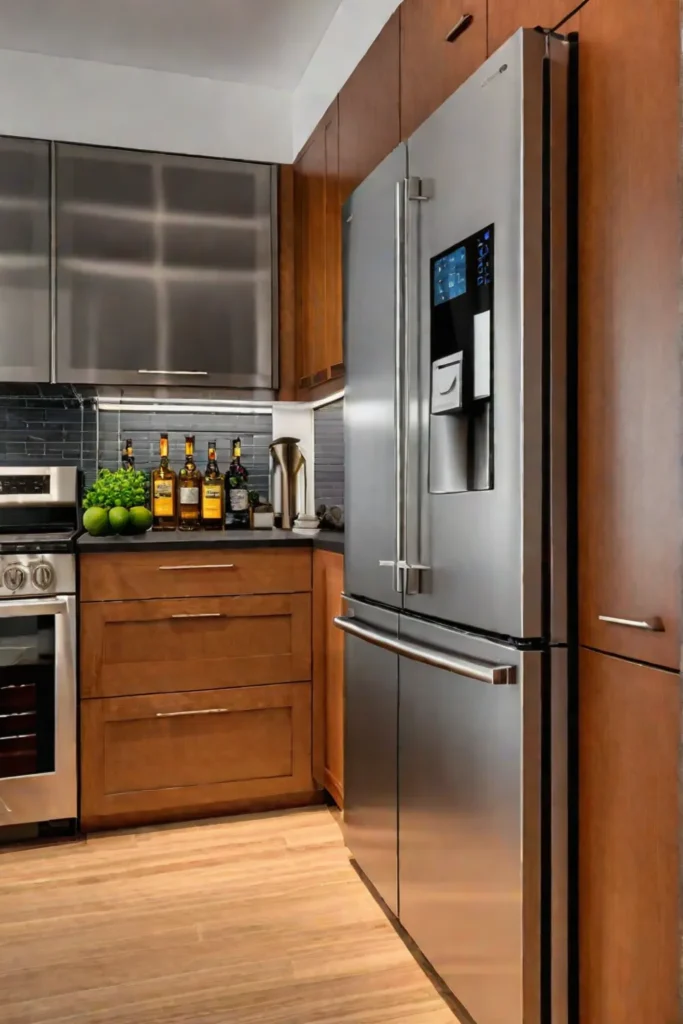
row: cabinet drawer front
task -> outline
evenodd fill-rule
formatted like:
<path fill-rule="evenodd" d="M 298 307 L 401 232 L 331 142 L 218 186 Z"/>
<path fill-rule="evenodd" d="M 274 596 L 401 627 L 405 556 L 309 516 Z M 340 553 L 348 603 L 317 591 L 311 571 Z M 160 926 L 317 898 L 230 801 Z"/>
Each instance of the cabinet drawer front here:
<path fill-rule="evenodd" d="M 103 820 L 108 816 L 129 816 L 143 821 L 146 813 L 155 814 L 165 810 L 175 815 L 185 807 L 214 808 L 234 802 L 307 791 L 311 788 L 310 759 L 310 683 L 85 701 L 81 710 L 81 817 L 86 826 L 89 819 Z"/>
<path fill-rule="evenodd" d="M 197 551 L 143 552 L 128 552 L 120 554 L 83 554 L 80 559 L 81 571 L 80 576 L 81 600 L 85 602 L 163 598 L 217 596 L 236 594 L 293 593 L 311 590 L 311 550 L 284 549 L 264 549 L 253 551 L 242 549 L 223 549 L 218 551 L 201 550 Z"/>
<path fill-rule="evenodd" d="M 223 687 L 309 680 L 311 675 L 311 599 L 309 594 L 85 603 L 81 609 L 81 696 L 87 698 L 216 689 Z"/>

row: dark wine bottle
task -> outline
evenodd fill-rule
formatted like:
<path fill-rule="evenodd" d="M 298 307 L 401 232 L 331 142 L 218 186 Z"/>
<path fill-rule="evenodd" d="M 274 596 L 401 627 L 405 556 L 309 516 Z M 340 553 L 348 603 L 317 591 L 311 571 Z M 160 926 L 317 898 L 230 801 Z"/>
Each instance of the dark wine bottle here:
<path fill-rule="evenodd" d="M 248 471 L 241 463 L 241 439 L 236 437 L 233 441 L 233 457 L 227 475 L 226 528 L 235 529 L 249 529 L 249 510 Z"/>

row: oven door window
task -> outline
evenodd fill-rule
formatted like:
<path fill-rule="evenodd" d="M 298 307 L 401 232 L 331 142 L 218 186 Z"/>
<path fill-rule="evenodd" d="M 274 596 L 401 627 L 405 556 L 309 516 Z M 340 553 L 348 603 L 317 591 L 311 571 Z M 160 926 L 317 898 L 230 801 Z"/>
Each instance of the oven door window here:
<path fill-rule="evenodd" d="M 55 616 L 51 615 L 21 616 L 0 619 L 0 779 L 51 773 L 55 771 L 56 664 L 55 653 Z"/>

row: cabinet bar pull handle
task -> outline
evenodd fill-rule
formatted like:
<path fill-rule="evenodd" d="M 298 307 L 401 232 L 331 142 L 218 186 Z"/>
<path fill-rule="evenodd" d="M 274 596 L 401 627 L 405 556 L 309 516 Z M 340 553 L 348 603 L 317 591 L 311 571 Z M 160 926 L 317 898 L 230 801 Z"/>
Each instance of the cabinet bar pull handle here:
<path fill-rule="evenodd" d="M 172 712 L 163 713 L 161 712 L 156 712 L 156 717 L 162 718 L 179 717 L 185 717 L 201 715 L 220 714 L 229 713 L 230 709 L 222 708 L 209 708 L 211 709 L 192 710 Z"/>
<path fill-rule="evenodd" d="M 214 613 L 176 613 L 172 614 L 171 618 L 176 619 L 187 619 L 210 618 L 218 618 L 222 617 L 220 612 Z"/>
<path fill-rule="evenodd" d="M 209 570 L 220 569 L 233 569 L 237 567 L 233 564 L 229 563 L 222 563 L 220 564 L 200 564 L 178 565 L 164 565 L 158 567 L 159 571 L 177 571 L 198 570 L 211 569 Z"/>
<path fill-rule="evenodd" d="M 664 632 L 665 628 L 662 619 L 658 616 L 645 620 L 633 620 L 617 617 L 602 615 L 598 615 L 599 621 L 617 625 L 655 632 Z"/>
<path fill-rule="evenodd" d="M 138 374 L 155 375 L 195 376 L 207 376 L 209 371 L 192 371 L 157 369 L 138 369 Z"/>
<path fill-rule="evenodd" d="M 463 13 L 463 14 L 447 35 L 444 41 L 451 43 L 455 41 L 471 24 L 475 17 L 470 13 Z"/>

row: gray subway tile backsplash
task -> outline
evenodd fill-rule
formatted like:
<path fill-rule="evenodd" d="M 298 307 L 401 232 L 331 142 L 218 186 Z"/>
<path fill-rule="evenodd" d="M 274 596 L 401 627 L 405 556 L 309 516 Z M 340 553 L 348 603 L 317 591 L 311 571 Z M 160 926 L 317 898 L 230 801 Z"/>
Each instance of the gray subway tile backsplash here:
<path fill-rule="evenodd" d="M 98 466 L 116 469 L 120 464 L 122 446 L 129 436 L 133 442 L 137 469 L 150 470 L 158 464 L 159 432 L 168 432 L 171 463 L 178 467 L 184 460 L 185 433 L 194 434 L 197 464 L 203 469 L 209 440 L 216 440 L 220 467 L 225 471 L 230 463 L 232 439 L 240 435 L 242 442 L 242 460 L 250 475 L 250 485 L 265 499 L 269 492 L 269 447 L 272 437 L 272 418 L 270 413 L 184 413 L 99 411 L 95 410 L 95 390 L 58 385 L 0 384 L 0 465 L 65 464 L 82 467 L 87 485 L 95 478 Z M 344 484 L 343 400 L 315 411 L 315 505 L 344 505 Z"/>
<path fill-rule="evenodd" d="M 320 505 L 344 507 L 344 453 L 343 398 L 338 401 L 315 410 L 314 415 L 315 483 L 315 502 L 316 510 Z"/>

